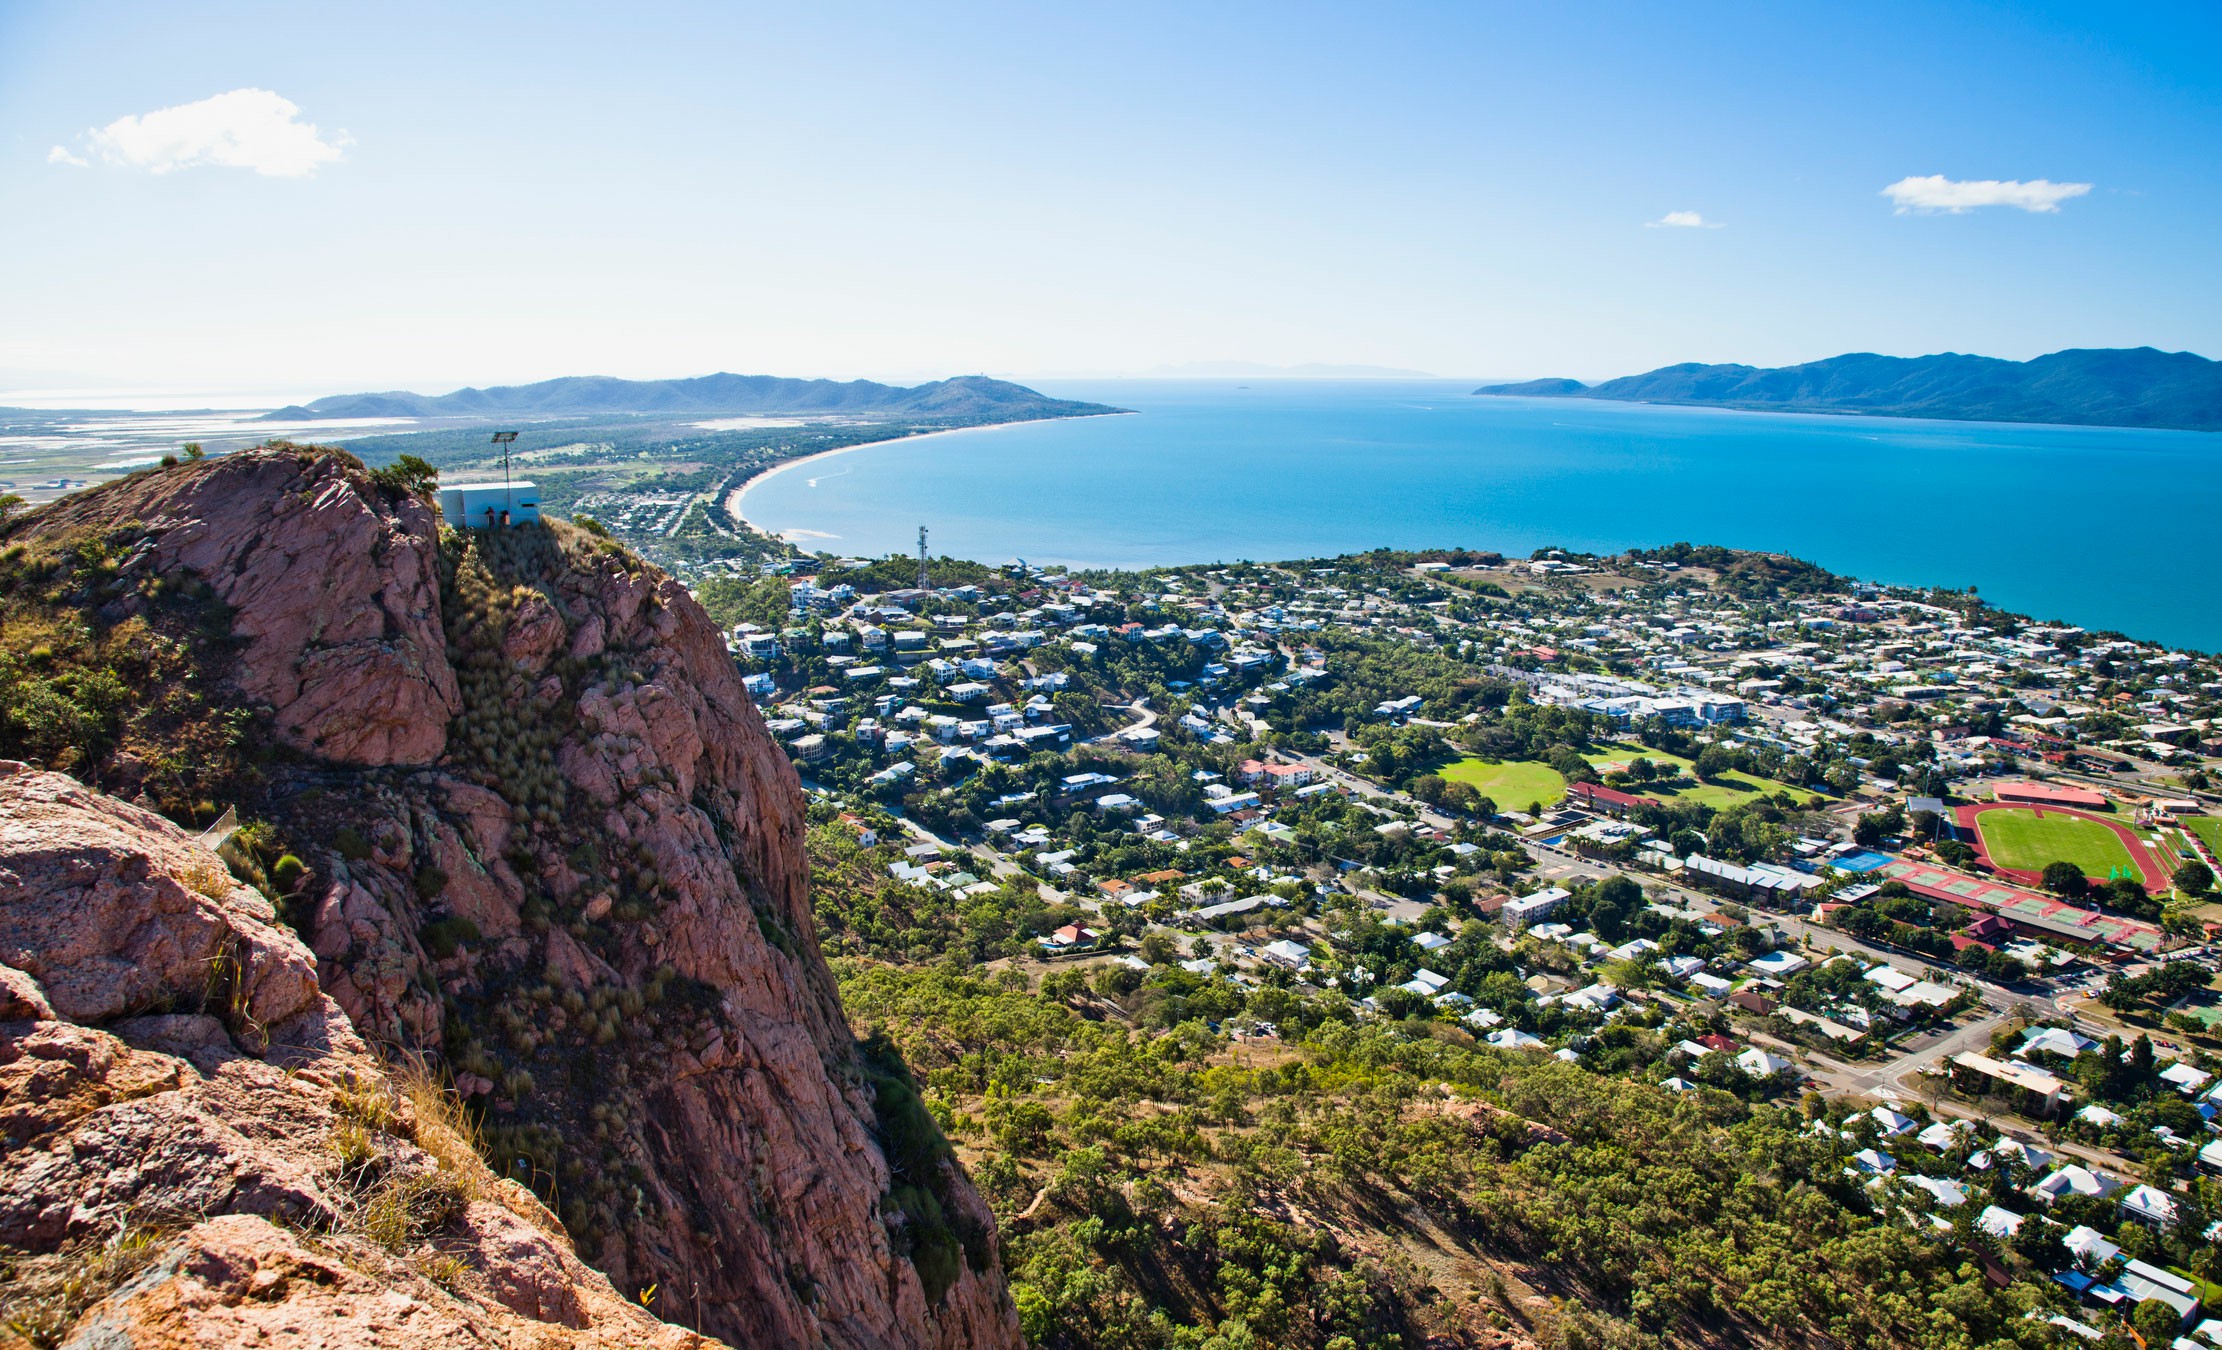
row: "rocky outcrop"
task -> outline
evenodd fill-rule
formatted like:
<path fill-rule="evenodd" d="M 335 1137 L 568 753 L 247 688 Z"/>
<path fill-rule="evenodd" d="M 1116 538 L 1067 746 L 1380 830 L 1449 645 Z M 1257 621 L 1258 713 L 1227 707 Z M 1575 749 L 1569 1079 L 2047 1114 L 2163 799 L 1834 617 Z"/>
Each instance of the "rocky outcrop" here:
<path fill-rule="evenodd" d="M 27 531 L 139 531 L 126 556 L 169 586 L 204 587 L 225 603 L 238 650 L 227 684 L 278 750 L 247 813 L 267 822 L 233 856 L 275 896 L 312 950 L 320 987 L 373 1043 L 440 1063 L 469 1097 L 494 1165 L 556 1206 L 584 1256 L 623 1289 L 659 1288 L 659 1312 L 737 1343 L 854 1346 L 1018 1345 L 991 1219 L 891 1060 L 857 1047 L 812 932 L 797 779 L 743 691 L 716 628 L 681 586 L 607 541 L 565 525 L 437 537 L 428 506 L 376 485 L 342 454 L 267 449 L 136 476 L 32 516 Z M 242 987 L 288 989 L 283 962 L 243 962 Z"/>
<path fill-rule="evenodd" d="M 334 455 L 255 453 L 143 474 L 59 501 L 41 512 L 35 530 L 49 537 L 108 531 L 128 521 L 142 541 L 118 570 L 197 579 L 231 612 L 231 632 L 245 643 L 233 672 L 240 701 L 266 710 L 269 731 L 281 745 L 342 764 L 428 764 L 439 757 L 459 700 L 455 681 L 444 660 L 438 609 L 436 511 L 417 498 L 367 490 L 361 471 Z"/>
<path fill-rule="evenodd" d="M 401 1091 L 315 982 L 312 956 L 254 890 L 235 881 L 213 853 L 160 818 L 55 775 L 0 761 L 0 1100 L 0 1246 L 10 1253 L 0 1295 L 12 1331 L 42 1345 L 240 1345 L 272 1340 L 311 1346 L 706 1346 L 712 1343 L 650 1317 L 577 1259 L 561 1227 L 522 1186 L 498 1180 L 452 1131 L 437 1093 Z"/>

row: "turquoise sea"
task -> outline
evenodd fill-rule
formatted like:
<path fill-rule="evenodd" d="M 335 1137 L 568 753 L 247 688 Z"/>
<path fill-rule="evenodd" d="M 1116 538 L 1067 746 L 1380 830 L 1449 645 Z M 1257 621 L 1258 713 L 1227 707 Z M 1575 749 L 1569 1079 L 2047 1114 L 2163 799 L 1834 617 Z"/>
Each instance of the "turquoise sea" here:
<path fill-rule="evenodd" d="M 1045 393 L 1135 409 L 1137 415 L 1025 424 L 870 446 L 789 466 L 749 485 L 740 505 L 746 519 L 815 547 L 859 556 L 911 551 L 924 523 L 934 552 L 983 560 L 1116 566 L 1317 556 L 1377 547 L 1470 547 L 1521 555 L 1546 544 L 1599 552 L 1682 540 L 1787 552 L 1847 574 L 1889 583 L 1970 586 L 2007 609 L 2203 650 L 2222 648 L 2222 595 L 2215 586 L 2222 500 L 2222 434 L 1756 413 L 1558 400 L 1472 397 L 1469 382 L 1055 381 L 1036 384 Z"/>

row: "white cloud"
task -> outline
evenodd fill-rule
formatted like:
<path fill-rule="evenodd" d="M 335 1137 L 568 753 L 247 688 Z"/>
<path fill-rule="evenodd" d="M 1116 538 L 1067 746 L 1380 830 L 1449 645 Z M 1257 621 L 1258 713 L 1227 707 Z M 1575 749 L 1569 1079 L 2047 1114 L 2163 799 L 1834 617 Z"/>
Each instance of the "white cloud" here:
<path fill-rule="evenodd" d="M 298 120 L 298 106 L 269 90 L 246 88 L 136 116 L 127 116 L 87 133 L 83 143 L 108 163 L 161 174 L 198 166 L 244 168 L 269 177 L 302 177 L 339 158 L 350 140 L 343 131 L 327 137 L 313 124 Z M 49 162 L 84 162 L 57 146 Z"/>
<path fill-rule="evenodd" d="M 89 162 L 59 144 L 50 149 L 47 159 L 48 164 L 59 164 L 77 167 L 89 167 Z"/>
<path fill-rule="evenodd" d="M 1965 213 L 1981 207 L 2007 206 L 2033 213 L 2058 213 L 2060 202 L 2088 194 L 2094 185 L 2087 183 L 2057 183 L 2047 180 L 1950 180 L 1939 174 L 1922 177 L 1906 177 L 1886 187 L 1881 193 L 1893 201 L 1897 215 L 1913 212 Z"/>
<path fill-rule="evenodd" d="M 1699 211 L 1670 211 L 1659 220 L 1646 222 L 1646 228 L 1696 228 L 1707 229 L 1722 228 L 1721 223 L 1705 220 Z"/>

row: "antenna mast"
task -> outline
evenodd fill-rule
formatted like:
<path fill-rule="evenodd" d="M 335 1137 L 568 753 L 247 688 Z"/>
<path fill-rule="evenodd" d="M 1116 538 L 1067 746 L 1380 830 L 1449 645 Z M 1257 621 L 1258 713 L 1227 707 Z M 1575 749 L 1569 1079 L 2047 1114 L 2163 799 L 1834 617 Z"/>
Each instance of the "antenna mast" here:
<path fill-rule="evenodd" d="M 918 586 L 920 590 L 930 589 L 927 546 L 927 528 L 921 524 L 918 535 L 918 555 L 919 561 Z"/>

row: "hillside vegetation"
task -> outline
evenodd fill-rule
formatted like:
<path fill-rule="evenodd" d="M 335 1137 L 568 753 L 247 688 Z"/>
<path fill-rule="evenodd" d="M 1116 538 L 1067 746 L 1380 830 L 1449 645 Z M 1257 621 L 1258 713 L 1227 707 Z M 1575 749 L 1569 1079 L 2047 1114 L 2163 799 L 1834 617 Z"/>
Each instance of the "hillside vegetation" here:
<path fill-rule="evenodd" d="M 1268 981 L 1244 994 L 1156 954 L 1147 971 L 1111 963 L 978 967 L 964 942 L 919 941 L 891 916 L 936 914 L 932 893 L 887 880 L 834 828 L 810 833 L 819 928 L 843 934 L 835 967 L 852 1022 L 903 1051 L 932 1110 L 997 1213 L 1014 1297 L 1030 1341 L 1046 1347 L 1314 1347 L 1331 1350 L 1539 1344 L 1566 1347 L 1695 1345 L 1992 1346 L 2048 1343 L 2026 1284 L 2000 1291 L 1984 1281 L 1985 1262 L 2013 1258 L 1974 1228 L 1943 1244 L 1845 1174 L 1851 1143 L 1812 1130 L 1808 1112 L 1709 1089 L 1680 1095 L 1540 1055 L 1498 1051 L 1446 1025 L 1357 1017 L 1351 1005 Z M 1644 1056 L 1661 1032 L 1624 1025 L 1600 1033 L 1597 1056 Z M 1335 919 L 1379 931 L 1356 939 L 1392 949 L 1404 939 L 1369 917 Z M 980 898 L 980 921 L 1000 933 L 1006 903 Z M 1477 931 L 1458 944 L 1484 962 L 1495 951 Z M 1262 1021 L 1278 1026 L 1276 1037 L 1229 1036 Z"/>

